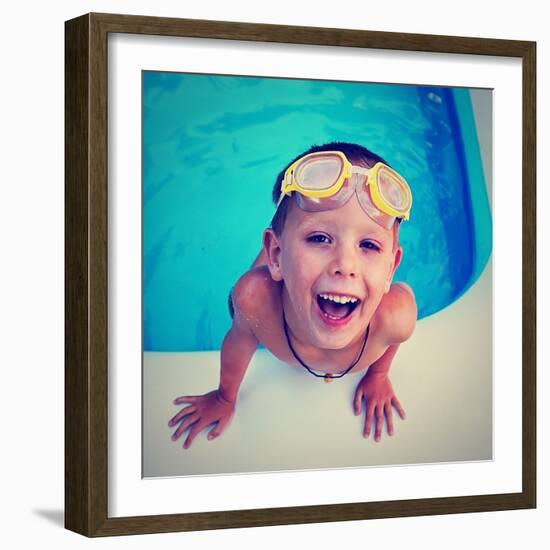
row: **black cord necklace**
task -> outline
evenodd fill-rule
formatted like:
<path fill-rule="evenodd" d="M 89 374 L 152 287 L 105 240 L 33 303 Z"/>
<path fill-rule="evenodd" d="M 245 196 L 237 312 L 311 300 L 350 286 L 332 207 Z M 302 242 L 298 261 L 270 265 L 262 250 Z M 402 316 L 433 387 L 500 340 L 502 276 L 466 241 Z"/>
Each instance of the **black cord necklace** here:
<path fill-rule="evenodd" d="M 369 334 L 370 324 L 367 327 L 364 340 L 360 351 L 357 357 L 354 361 L 348 368 L 341 372 L 336 374 L 332 374 L 328 373 L 322 374 L 317 373 L 313 370 L 299 357 L 291 343 L 288 332 L 288 328 L 283 307 L 283 323 L 286 339 L 289 347 L 294 357 L 307 371 L 316 377 L 323 378 L 326 383 L 331 382 L 335 379 L 341 378 L 345 375 L 358 363 L 361 358 L 368 339 Z"/>

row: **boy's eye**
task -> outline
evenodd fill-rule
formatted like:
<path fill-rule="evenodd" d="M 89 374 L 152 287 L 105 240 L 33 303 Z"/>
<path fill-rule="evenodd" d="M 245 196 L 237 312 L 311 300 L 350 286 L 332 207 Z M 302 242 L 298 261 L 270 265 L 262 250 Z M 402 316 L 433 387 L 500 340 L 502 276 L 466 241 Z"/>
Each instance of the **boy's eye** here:
<path fill-rule="evenodd" d="M 362 241 L 360 247 L 369 250 L 379 251 L 381 249 L 380 248 L 377 244 L 372 241 Z"/>
<path fill-rule="evenodd" d="M 316 234 L 309 236 L 307 239 L 308 242 L 317 243 L 330 243 L 330 239 L 327 235 L 321 234 Z"/>

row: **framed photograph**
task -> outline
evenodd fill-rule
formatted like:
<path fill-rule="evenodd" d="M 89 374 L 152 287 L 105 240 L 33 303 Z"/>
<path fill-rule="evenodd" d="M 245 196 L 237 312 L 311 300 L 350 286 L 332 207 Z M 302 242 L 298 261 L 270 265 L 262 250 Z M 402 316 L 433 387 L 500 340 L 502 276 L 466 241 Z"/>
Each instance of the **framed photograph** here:
<path fill-rule="evenodd" d="M 536 46 L 533 42 L 88 13 L 66 23 L 66 421 L 66 527 L 88 537 L 531 508 L 536 507 L 536 172 Z"/>

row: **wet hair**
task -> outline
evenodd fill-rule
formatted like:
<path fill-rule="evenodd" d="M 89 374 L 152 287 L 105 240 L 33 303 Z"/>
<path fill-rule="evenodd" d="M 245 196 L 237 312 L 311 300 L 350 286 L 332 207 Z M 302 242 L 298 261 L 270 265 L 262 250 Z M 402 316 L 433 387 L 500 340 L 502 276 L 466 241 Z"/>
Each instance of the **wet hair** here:
<path fill-rule="evenodd" d="M 314 145 L 307 150 L 301 153 L 289 162 L 277 176 L 272 192 L 272 199 L 275 205 L 279 201 L 281 190 L 281 184 L 284 178 L 285 172 L 290 165 L 300 158 L 310 153 L 326 151 L 339 151 L 343 153 L 351 163 L 369 168 L 373 167 L 377 162 L 381 162 L 391 167 L 383 158 L 366 148 L 360 145 L 346 142 L 332 142 L 322 145 Z M 290 205 L 291 196 L 285 196 L 278 207 L 272 219 L 271 227 L 278 237 L 282 234 Z M 393 226 L 394 232 L 394 240 L 393 249 L 397 248 L 399 227 L 401 219 L 397 218 Z"/>

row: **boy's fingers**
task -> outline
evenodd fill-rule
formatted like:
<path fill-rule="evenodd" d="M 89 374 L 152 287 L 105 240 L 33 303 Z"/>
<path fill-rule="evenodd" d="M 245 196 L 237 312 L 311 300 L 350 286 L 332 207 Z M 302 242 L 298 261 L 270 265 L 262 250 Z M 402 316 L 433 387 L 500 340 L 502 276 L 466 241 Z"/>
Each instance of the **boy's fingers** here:
<path fill-rule="evenodd" d="M 174 425 L 186 416 L 196 411 L 197 407 L 195 405 L 191 405 L 183 409 L 170 420 L 168 424 L 169 426 L 173 426 Z"/>
<path fill-rule="evenodd" d="M 386 418 L 388 435 L 392 436 L 394 430 L 392 413 L 391 406 L 391 404 L 387 403 L 384 407 L 384 411 Z"/>
<path fill-rule="evenodd" d="M 364 431 L 363 433 L 364 437 L 368 437 L 370 434 L 372 423 L 374 411 L 374 405 L 370 403 L 367 403 L 367 409 L 366 414 Z"/>
<path fill-rule="evenodd" d="M 197 435 L 198 435 L 208 423 L 208 421 L 200 420 L 194 424 L 189 433 L 184 443 L 183 448 L 188 449 Z"/>
<path fill-rule="evenodd" d="M 208 440 L 211 440 L 219 436 L 222 432 L 223 428 L 221 428 L 220 429 L 219 424 L 210 431 L 207 437 Z"/>
<path fill-rule="evenodd" d="M 194 413 L 188 417 L 183 421 L 181 423 L 172 437 L 173 442 L 178 439 L 184 431 L 186 431 L 190 426 L 198 421 L 201 417 L 196 413 Z"/>
<path fill-rule="evenodd" d="M 382 409 L 379 405 L 376 409 L 375 420 L 376 424 L 375 433 L 375 441 L 379 441 L 381 437 L 382 428 L 383 424 L 383 411 Z"/>
<path fill-rule="evenodd" d="M 359 415 L 361 411 L 362 405 L 362 391 L 361 386 L 358 386 L 355 392 L 353 403 L 354 413 L 355 415 Z"/>
<path fill-rule="evenodd" d="M 187 402 L 192 403 L 194 403 L 198 398 L 198 396 L 179 396 L 181 397 L 177 397 L 174 401 L 174 404 L 178 405 L 179 404 Z"/>
<path fill-rule="evenodd" d="M 217 424 L 209 433 L 207 437 L 208 441 L 217 437 L 224 431 L 228 424 L 231 418 L 232 417 L 226 416 L 228 417 L 223 417 Z"/>
<path fill-rule="evenodd" d="M 392 399 L 392 405 L 394 406 L 398 413 L 400 417 L 404 420 L 405 418 L 405 412 L 403 408 L 398 399 L 394 396 Z"/>

